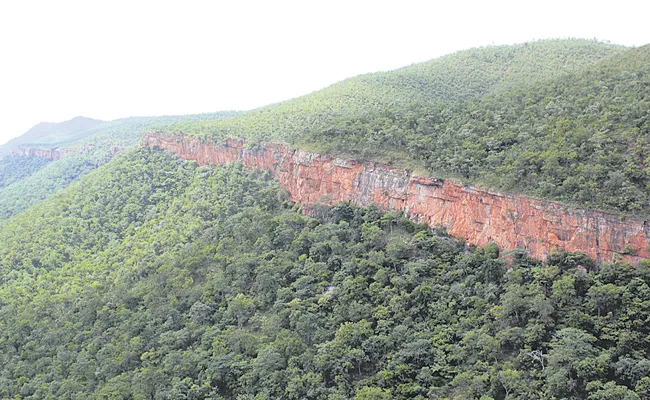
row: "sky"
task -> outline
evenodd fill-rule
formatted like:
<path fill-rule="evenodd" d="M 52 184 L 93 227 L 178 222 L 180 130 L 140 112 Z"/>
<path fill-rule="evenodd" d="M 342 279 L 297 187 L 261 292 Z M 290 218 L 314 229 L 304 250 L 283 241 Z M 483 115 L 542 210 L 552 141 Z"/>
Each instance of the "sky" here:
<path fill-rule="evenodd" d="M 650 33 L 646 19 L 650 12 L 650 2 L 621 0 L 615 2 L 556 0 L 532 1 L 338 1 L 216 1 L 113 0 L 109 1 L 44 0 L 0 1 L 0 144 L 23 133 L 38 122 L 61 122 L 79 115 L 106 120 L 139 115 L 162 115 L 250 109 L 300 96 L 358 74 L 393 69 L 472 47 L 516 43 L 545 38 L 595 38 L 629 46 L 639 46 L 650 43 Z"/>

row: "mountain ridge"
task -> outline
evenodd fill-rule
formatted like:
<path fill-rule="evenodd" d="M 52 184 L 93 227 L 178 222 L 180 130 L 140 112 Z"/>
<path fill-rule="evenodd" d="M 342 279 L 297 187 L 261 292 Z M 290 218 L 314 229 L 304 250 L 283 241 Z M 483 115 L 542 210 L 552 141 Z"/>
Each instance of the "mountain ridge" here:
<path fill-rule="evenodd" d="M 515 193 L 601 210 L 645 217 L 650 213 L 650 175 L 644 166 L 650 153 L 650 119 L 647 114 L 650 104 L 650 46 L 622 48 L 586 41 L 540 41 L 534 47 L 518 46 L 478 49 L 491 55 L 474 60 L 472 51 L 460 52 L 461 56 L 475 63 L 465 65 L 457 59 L 459 67 L 480 71 L 493 66 L 490 83 L 483 83 L 484 75 L 461 74 L 462 78 L 455 77 L 454 54 L 431 64 L 446 67 L 446 88 L 432 94 L 425 88 L 413 97 L 413 90 L 393 91 L 386 89 L 385 81 L 397 80 L 409 88 L 423 86 L 399 75 L 401 70 L 352 78 L 318 92 L 280 104 L 246 113 L 229 120 L 178 124 L 155 129 L 172 134 L 204 137 L 219 140 L 227 138 L 278 142 L 316 152 L 398 165 L 448 179 L 453 179 L 504 192 Z M 556 58 L 560 49 L 568 56 L 578 48 L 589 54 L 593 46 L 603 52 L 593 58 L 577 56 L 572 70 L 535 71 L 534 66 Z M 457 99 L 445 100 L 447 93 L 454 93 L 457 85 L 471 87 L 476 83 L 481 90 L 463 90 Z M 491 56 L 517 54 L 501 61 L 491 62 Z M 506 80 L 498 80 L 506 67 L 512 72 Z M 369 76 L 381 76 L 377 85 L 367 82 Z M 434 83 L 441 76 L 435 75 L 428 79 Z M 423 68 L 419 64 L 405 71 Z"/>
<path fill-rule="evenodd" d="M 119 151 L 135 147 L 143 130 L 157 124 L 174 122 L 180 120 L 227 118 L 238 113 L 234 111 L 219 112 L 177 116 L 145 117 L 131 117 L 105 122 L 85 131 L 83 137 L 69 137 L 65 140 L 54 143 L 34 143 L 30 146 L 16 147 L 10 151 L 22 156 L 0 158 L 0 225 L 8 218 L 24 210 L 37 202 L 45 199 L 79 179 L 83 175 L 105 164 Z M 13 177 L 4 173 L 4 171 L 14 171 Z M 37 162 L 32 161 L 33 156 L 42 160 Z M 21 174 L 14 172 L 22 168 Z M 43 163 L 44 158 L 51 162 Z"/>
<path fill-rule="evenodd" d="M 136 118 L 107 122 L 81 141 L 68 142 L 62 150 L 81 149 L 52 162 L 34 155 L 51 156 L 48 148 L 0 160 L 0 399 L 177 399 L 400 400 L 447 399 L 518 400 L 539 399 L 644 400 L 650 395 L 650 260 L 637 261 L 649 251 L 647 222 L 597 211 L 573 211 L 556 203 L 482 189 L 470 184 L 483 169 L 495 175 L 532 181 L 562 194 L 607 195 L 616 211 L 645 213 L 648 124 L 646 50 L 612 49 L 590 41 L 549 41 L 534 48 L 516 47 L 519 57 L 509 58 L 509 48 L 478 51 L 479 61 L 468 56 L 460 69 L 445 67 L 449 76 L 431 96 L 416 74 L 392 79 L 390 73 L 371 86 L 358 79 L 293 103 L 288 102 L 223 122 L 199 122 L 207 119 L 233 117 L 231 113 L 171 118 Z M 543 249 L 559 242 L 593 248 L 598 263 L 581 252 L 541 251 L 538 260 L 511 246 Z M 578 72 L 557 73 L 558 54 L 579 53 L 572 45 L 587 51 L 572 59 Z M 437 166 L 462 178 L 455 182 L 399 167 L 408 162 L 427 172 Z M 161 128 L 156 135 L 138 135 L 171 123 L 183 136 Z M 499 80 L 508 65 L 523 73 Z M 126 150 L 113 157 L 109 150 L 118 144 Z M 485 54 L 504 55 L 504 60 L 492 60 Z M 473 76 L 466 71 L 486 66 Z"/>
<path fill-rule="evenodd" d="M 104 123 L 106 121 L 80 116 L 58 123 L 42 122 L 37 124 L 21 135 L 10 140 L 6 143 L 0 146 L 0 157 L 10 154 L 13 149 L 24 146 L 36 145 L 45 139 L 55 143 L 57 140 L 68 139 L 71 137 L 79 139 L 83 137 L 84 133 Z"/>

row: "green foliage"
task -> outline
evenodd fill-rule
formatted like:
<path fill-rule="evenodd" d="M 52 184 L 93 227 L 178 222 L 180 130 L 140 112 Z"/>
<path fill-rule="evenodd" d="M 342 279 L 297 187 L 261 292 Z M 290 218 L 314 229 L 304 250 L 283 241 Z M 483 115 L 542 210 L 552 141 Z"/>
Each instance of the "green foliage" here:
<path fill-rule="evenodd" d="M 650 161 L 650 46 L 629 49 L 583 40 L 551 40 L 512 46 L 503 46 L 469 50 L 394 71 L 360 76 L 300 98 L 252 111 L 227 120 L 177 124 L 163 129 L 169 132 L 204 136 L 214 141 L 229 137 L 278 141 L 312 150 L 362 159 L 373 159 L 417 169 L 442 177 L 580 206 L 643 216 L 650 212 L 650 178 L 646 167 Z"/>
<path fill-rule="evenodd" d="M 77 117 L 70 120 L 58 123 L 39 123 L 23 134 L 15 138 L 0 146 L 0 158 L 10 155 L 13 149 L 38 143 L 45 144 L 53 144 L 67 142 L 82 138 L 92 134 L 94 128 L 103 124 L 103 121 L 93 119 L 84 117 Z"/>
<path fill-rule="evenodd" d="M 0 159 L 0 189 L 10 185 L 15 182 L 25 178 L 39 170 L 50 162 L 48 159 L 39 157 L 29 156 L 11 156 Z"/>
<path fill-rule="evenodd" d="M 219 137 L 235 137 L 259 140 L 278 140 L 290 142 L 300 142 L 304 139 L 334 133 L 341 127 L 362 131 L 369 129 L 368 134 L 379 133 L 381 127 L 377 123 L 390 122 L 395 111 L 401 111 L 413 104 L 428 104 L 476 98 L 492 93 L 501 93 L 528 83 L 578 70 L 593 63 L 626 51 L 624 47 L 583 40 L 547 40 L 511 46 L 495 46 L 461 51 L 438 59 L 389 72 L 372 73 L 348 79 L 317 92 L 285 102 L 258 109 L 224 121 L 204 121 L 196 123 L 180 123 L 165 129 L 175 133 L 208 135 Z M 372 119 L 372 124 L 363 126 L 368 119 Z"/>
<path fill-rule="evenodd" d="M 140 132 L 162 123 L 173 123 L 179 121 L 195 121 L 205 119 L 211 120 L 233 116 L 236 112 L 226 112 L 179 116 L 149 117 L 135 117 L 106 122 L 84 131 L 82 137 L 57 134 L 55 142 L 48 142 L 41 138 L 34 142 L 22 143 L 22 147 L 51 148 L 53 145 L 82 150 L 50 163 L 46 158 L 21 157 L 8 157 L 0 160 L 0 222 L 26 209 L 37 202 L 50 196 L 111 159 L 115 151 L 133 147 L 140 141 Z"/>
<path fill-rule="evenodd" d="M 41 168 L 32 170 L 30 174 L 24 169 L 22 180 L 15 179 L 18 174 L 13 175 L 12 183 L 0 188 L 0 222 L 26 209 L 33 204 L 47 197 L 77 180 L 83 175 L 95 169 L 101 163 L 106 161 L 111 157 L 106 150 L 79 154 L 71 154 L 59 160 L 52 162 L 44 158 L 40 158 Z"/>
<path fill-rule="evenodd" d="M 649 392 L 650 276 L 644 263 L 637 269 L 621 263 L 596 267 L 581 254 L 553 253 L 545 264 L 519 256 L 502 259 L 495 244 L 476 249 L 444 234 L 412 223 L 400 215 L 343 203 L 331 208 L 315 207 L 306 215 L 287 201 L 287 196 L 267 173 L 246 171 L 239 164 L 211 169 L 142 148 L 124 153 L 46 200 L 9 219 L 0 228 L 0 398 L 109 398 L 368 399 L 482 398 L 489 399 L 574 398 L 580 399 L 645 398 Z"/>

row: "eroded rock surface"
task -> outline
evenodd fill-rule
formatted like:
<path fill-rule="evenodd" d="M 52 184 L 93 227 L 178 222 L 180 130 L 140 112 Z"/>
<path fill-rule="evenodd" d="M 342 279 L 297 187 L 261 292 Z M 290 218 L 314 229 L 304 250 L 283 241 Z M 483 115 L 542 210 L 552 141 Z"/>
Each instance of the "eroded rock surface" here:
<path fill-rule="evenodd" d="M 14 156 L 32 156 L 46 158 L 52 161 L 58 160 L 69 154 L 84 153 L 93 148 L 92 144 L 88 144 L 84 147 L 66 148 L 51 148 L 21 147 L 12 149 L 10 154 Z M 123 151 L 125 149 L 120 146 L 112 146 L 108 148 L 109 159 L 103 161 L 99 164 L 103 164 L 112 157 L 118 153 Z"/>
<path fill-rule="evenodd" d="M 15 156 L 33 156 L 42 158 L 46 158 L 53 161 L 59 159 L 68 154 L 80 151 L 84 149 L 68 149 L 64 148 L 60 149 L 55 148 L 51 149 L 32 148 L 24 147 L 16 148 L 11 151 L 11 154 Z"/>
<path fill-rule="evenodd" d="M 554 202 L 539 200 L 517 195 L 509 195 L 424 176 L 374 163 L 352 161 L 316 154 L 271 143 L 251 150 L 243 141 L 233 140 L 218 144 L 196 138 L 155 133 L 145 133 L 142 140 L 143 146 L 168 150 L 187 160 L 195 160 L 201 165 L 217 165 L 240 160 L 245 167 L 271 171 L 290 194 L 292 201 L 307 205 L 318 203 L 332 205 L 342 201 L 349 201 L 364 206 L 374 203 L 383 209 L 404 211 L 414 220 L 433 227 L 444 226 L 451 235 L 464 238 L 470 243 L 482 246 L 492 241 L 505 250 L 523 248 L 535 258 L 543 258 L 551 251 L 562 248 L 568 251 L 582 251 L 599 262 L 621 258 L 634 264 L 650 256 L 650 222 L 631 219 L 599 211 L 573 209 Z"/>

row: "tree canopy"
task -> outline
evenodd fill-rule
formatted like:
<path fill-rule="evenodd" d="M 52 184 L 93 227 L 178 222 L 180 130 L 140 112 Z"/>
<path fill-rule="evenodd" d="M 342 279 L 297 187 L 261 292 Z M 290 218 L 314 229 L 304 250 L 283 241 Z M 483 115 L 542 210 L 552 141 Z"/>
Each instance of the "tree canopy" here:
<path fill-rule="evenodd" d="M 359 159 L 381 161 L 434 175 L 508 192 L 524 194 L 574 205 L 645 217 L 650 211 L 650 180 L 647 173 L 650 141 L 650 46 L 628 48 L 581 40 L 550 40 L 511 46 L 500 46 L 468 50 L 402 69 L 352 78 L 312 94 L 222 120 L 179 123 L 159 130 L 176 134 L 197 135 L 213 140 L 234 137 L 257 141 L 279 141 L 305 149 Z"/>
<path fill-rule="evenodd" d="M 72 149 L 79 150 L 53 162 L 45 158 L 19 156 L 0 158 L 0 222 L 26 209 L 78 180 L 84 175 L 109 161 L 116 151 L 136 147 L 142 131 L 159 124 L 206 119 L 212 120 L 234 116 L 236 112 L 225 111 L 212 113 L 178 116 L 148 117 L 134 117 L 105 122 L 83 132 L 81 139 L 76 135 L 68 136 L 60 134 L 43 138 L 32 138 L 26 133 L 26 138 L 20 137 L 22 147 L 50 149 L 59 146 L 63 149 Z"/>
<path fill-rule="evenodd" d="M 649 390 L 650 263 L 635 268 L 623 263 L 597 265 L 580 253 L 553 253 L 544 264 L 516 252 L 501 254 L 496 244 L 477 248 L 392 213 L 342 203 L 331 208 L 316 206 L 303 215 L 267 173 L 247 170 L 236 164 L 212 169 L 163 154 L 144 149 L 126 152 L 53 196 L 6 221 L 0 229 L 0 398 L 33 398 L 289 399 L 562 398 L 646 398 Z"/>

